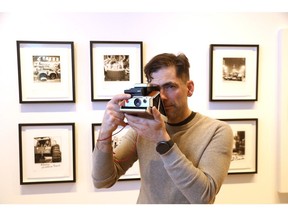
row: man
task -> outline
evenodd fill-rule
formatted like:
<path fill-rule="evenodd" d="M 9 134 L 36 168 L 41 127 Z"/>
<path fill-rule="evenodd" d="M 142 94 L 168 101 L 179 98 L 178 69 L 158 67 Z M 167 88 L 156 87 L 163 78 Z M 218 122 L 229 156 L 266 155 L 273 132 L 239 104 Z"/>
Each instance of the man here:
<path fill-rule="evenodd" d="M 93 153 L 93 169 L 92 174 L 94 186 L 98 188 L 110 187 L 132 166 L 135 161 L 139 160 L 141 180 L 141 186 L 137 203 L 176 203 L 180 204 L 191 203 L 214 203 L 216 195 L 219 191 L 224 180 L 227 175 L 231 159 L 233 139 L 233 132 L 227 123 L 204 116 L 189 109 L 188 104 L 188 97 L 192 96 L 194 89 L 194 83 L 189 77 L 189 69 L 190 65 L 187 57 L 183 54 L 177 55 L 165 53 L 156 56 L 149 61 L 144 70 L 148 83 L 160 85 L 160 93 L 167 115 L 167 123 L 163 119 L 157 107 L 152 108 L 153 119 L 147 119 L 121 112 L 119 107 L 132 96 L 128 94 L 115 95 L 107 104 L 95 149 Z M 121 145 L 115 149 L 114 154 L 111 145 L 112 135 L 119 125 L 125 127 L 124 118 L 131 128 L 123 138 Z"/>

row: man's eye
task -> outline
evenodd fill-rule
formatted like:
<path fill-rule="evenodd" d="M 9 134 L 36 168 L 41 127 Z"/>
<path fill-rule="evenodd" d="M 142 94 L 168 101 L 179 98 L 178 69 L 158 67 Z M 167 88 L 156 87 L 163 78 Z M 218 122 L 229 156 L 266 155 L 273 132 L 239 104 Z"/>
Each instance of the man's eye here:
<path fill-rule="evenodd" d="M 162 89 L 166 91 L 169 90 L 176 88 L 176 85 L 172 84 L 166 84 L 162 86 Z"/>
<path fill-rule="evenodd" d="M 175 86 L 171 84 L 169 86 L 168 84 L 166 88 L 168 88 L 166 89 L 172 88 L 176 87 Z"/>

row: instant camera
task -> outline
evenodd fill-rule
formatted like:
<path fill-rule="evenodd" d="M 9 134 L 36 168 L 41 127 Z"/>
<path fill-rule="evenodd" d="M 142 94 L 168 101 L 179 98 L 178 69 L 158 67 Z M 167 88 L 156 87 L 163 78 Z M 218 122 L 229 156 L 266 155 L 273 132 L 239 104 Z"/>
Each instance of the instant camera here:
<path fill-rule="evenodd" d="M 146 84 L 141 84 L 143 83 L 139 84 L 135 84 L 133 88 L 128 89 L 124 90 L 124 93 L 132 95 L 131 96 L 131 97 L 127 102 L 126 100 L 124 105 L 120 107 L 120 111 L 141 117 L 153 119 L 153 116 L 151 112 L 152 107 L 154 106 L 159 110 L 163 117 L 165 121 L 166 119 L 166 113 L 162 101 L 160 97 L 160 89 L 158 85 Z"/>

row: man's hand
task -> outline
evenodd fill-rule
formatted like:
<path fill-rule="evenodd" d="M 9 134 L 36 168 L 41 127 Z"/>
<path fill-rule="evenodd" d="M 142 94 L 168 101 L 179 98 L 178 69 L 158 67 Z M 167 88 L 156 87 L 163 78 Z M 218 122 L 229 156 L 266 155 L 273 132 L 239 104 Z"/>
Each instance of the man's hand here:
<path fill-rule="evenodd" d="M 129 94 L 118 94 L 120 95 L 115 95 L 107 104 L 103 119 L 101 126 L 101 130 L 99 136 L 99 140 L 104 139 L 107 137 L 111 136 L 114 130 L 115 131 L 116 130 L 118 126 L 126 126 L 126 122 L 125 124 L 124 119 L 125 118 L 124 113 L 120 111 L 120 107 L 124 104 L 125 100 L 127 100 L 132 96 Z"/>
<path fill-rule="evenodd" d="M 159 141 L 167 140 L 171 139 L 166 130 L 165 122 L 162 118 L 161 114 L 157 108 L 156 107 L 152 107 L 152 112 L 154 119 L 149 119 L 143 118 L 136 116 L 125 114 L 125 116 L 129 125 L 130 126 L 135 130 L 136 130 L 139 135 L 144 137 L 154 142 L 155 142 L 155 146 Z"/>

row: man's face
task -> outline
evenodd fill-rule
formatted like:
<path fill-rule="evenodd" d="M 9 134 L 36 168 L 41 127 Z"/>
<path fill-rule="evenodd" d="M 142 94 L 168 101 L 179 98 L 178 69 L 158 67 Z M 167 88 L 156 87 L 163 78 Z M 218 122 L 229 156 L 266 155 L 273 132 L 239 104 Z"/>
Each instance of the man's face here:
<path fill-rule="evenodd" d="M 165 108 L 169 123 L 177 123 L 182 121 L 187 118 L 190 113 L 187 102 L 187 97 L 189 90 L 193 92 L 194 86 L 192 81 L 188 81 L 185 84 L 181 79 L 176 76 L 176 71 L 175 67 L 166 67 L 168 68 L 163 68 L 152 74 L 153 80 L 152 78 L 151 84 L 155 84 L 159 85 L 161 89 L 160 92 L 161 98 L 163 102 Z"/>

